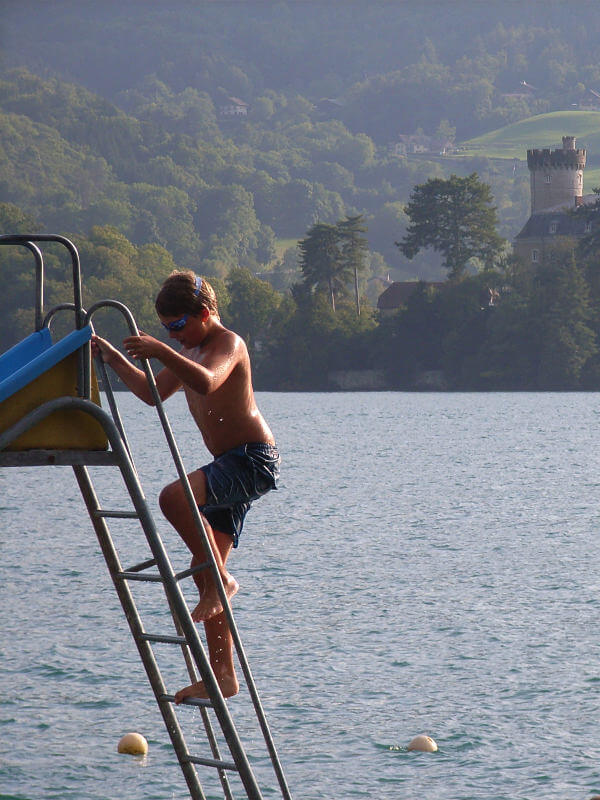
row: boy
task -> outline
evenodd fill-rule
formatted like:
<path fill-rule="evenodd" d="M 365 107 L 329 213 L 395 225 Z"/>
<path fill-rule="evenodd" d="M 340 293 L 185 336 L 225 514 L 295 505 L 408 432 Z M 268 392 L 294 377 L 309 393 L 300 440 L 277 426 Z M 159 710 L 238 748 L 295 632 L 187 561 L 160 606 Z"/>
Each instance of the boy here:
<path fill-rule="evenodd" d="M 276 486 L 279 474 L 279 456 L 272 432 L 256 406 L 252 386 L 249 356 L 243 339 L 221 325 L 215 293 L 210 284 L 190 271 L 174 271 L 164 283 L 154 304 L 161 323 L 182 347 L 179 352 L 144 332 L 124 339 L 124 348 L 133 359 L 156 358 L 164 365 L 155 378 L 159 394 L 163 401 L 183 386 L 190 411 L 200 429 L 206 446 L 214 457 L 213 462 L 188 474 L 190 486 L 201 513 L 227 597 L 232 598 L 238 589 L 238 583 L 225 567 L 231 548 L 237 546 L 245 515 L 252 502 Z M 239 690 L 233 662 L 233 641 L 211 571 L 207 569 L 194 576 L 201 598 L 192 613 L 193 621 L 204 623 L 212 668 L 224 697 L 234 696 Z M 180 481 L 178 480 L 162 489 L 159 505 L 165 516 L 178 532 L 192 553 L 192 567 L 206 560 L 200 537 Z M 154 404 L 145 374 L 107 341 L 95 335 L 92 339 L 92 355 L 102 354 L 103 359 L 138 397 L 148 404 Z M 186 697 L 208 697 L 201 681 L 176 692 L 175 699 L 178 704 Z"/>

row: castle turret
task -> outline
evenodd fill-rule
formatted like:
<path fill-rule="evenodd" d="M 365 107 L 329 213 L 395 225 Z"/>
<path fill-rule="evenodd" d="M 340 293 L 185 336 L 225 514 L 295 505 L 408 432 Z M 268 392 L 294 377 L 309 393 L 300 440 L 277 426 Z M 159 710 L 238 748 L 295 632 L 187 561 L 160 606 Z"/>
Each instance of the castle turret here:
<path fill-rule="evenodd" d="M 562 205 L 572 207 L 581 203 L 583 194 L 583 172 L 586 162 L 586 149 L 576 149 L 576 138 L 572 136 L 562 136 L 563 149 L 533 149 L 527 151 L 527 161 L 530 172 L 531 192 L 531 214 Z"/>

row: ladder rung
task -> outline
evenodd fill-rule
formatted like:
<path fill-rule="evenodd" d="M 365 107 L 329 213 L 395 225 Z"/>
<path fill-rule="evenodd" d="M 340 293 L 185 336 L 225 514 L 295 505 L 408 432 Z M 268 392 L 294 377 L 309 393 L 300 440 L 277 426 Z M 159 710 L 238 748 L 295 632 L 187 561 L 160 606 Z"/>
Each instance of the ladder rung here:
<path fill-rule="evenodd" d="M 163 578 L 159 573 L 143 574 L 139 572 L 131 571 L 123 571 L 115 574 L 116 576 L 125 580 L 141 581 L 158 582 L 162 582 Z"/>
<path fill-rule="evenodd" d="M 157 563 L 155 559 L 150 559 L 130 567 L 124 571 L 129 572 L 139 572 L 153 566 Z"/>
<path fill-rule="evenodd" d="M 146 575 L 140 574 L 145 570 L 156 565 L 156 559 L 149 559 L 120 572 L 116 573 L 116 577 L 126 580 L 149 581 L 154 582 L 158 582 L 162 581 L 162 577 L 157 573 Z"/>
<path fill-rule="evenodd" d="M 93 516 L 101 518 L 103 517 L 108 518 L 139 518 L 139 514 L 135 511 L 117 510 L 101 509 L 97 509 L 92 512 Z"/>
<path fill-rule="evenodd" d="M 239 771 L 235 763 L 231 762 L 188 755 L 186 758 L 189 762 L 196 764 L 235 771 Z"/>
<path fill-rule="evenodd" d="M 187 640 L 184 636 L 168 635 L 150 634 L 144 633 L 139 636 L 140 639 L 151 642 L 164 643 L 172 643 L 180 645 L 187 645 Z"/>
<path fill-rule="evenodd" d="M 175 580 L 178 581 L 191 576 L 209 567 L 211 563 L 207 561 L 185 570 L 180 572 L 175 575 Z"/>
<path fill-rule="evenodd" d="M 156 562 L 152 560 L 143 564 L 121 572 L 116 574 L 120 578 L 127 580 L 141 581 L 162 582 L 164 578 L 158 573 L 146 574 L 142 574 L 142 570 L 150 566 L 154 566 Z M 175 581 L 179 581 L 191 576 L 205 569 L 211 565 L 208 561 L 187 569 L 174 575 Z"/>
<path fill-rule="evenodd" d="M 201 707 L 212 707 L 212 704 L 210 700 L 205 698 L 199 698 L 192 697 L 183 699 L 181 702 L 181 705 L 189 705 Z M 161 695 L 160 699 L 169 702 L 174 703 L 175 699 L 174 695 L 164 694 L 166 695 Z"/>

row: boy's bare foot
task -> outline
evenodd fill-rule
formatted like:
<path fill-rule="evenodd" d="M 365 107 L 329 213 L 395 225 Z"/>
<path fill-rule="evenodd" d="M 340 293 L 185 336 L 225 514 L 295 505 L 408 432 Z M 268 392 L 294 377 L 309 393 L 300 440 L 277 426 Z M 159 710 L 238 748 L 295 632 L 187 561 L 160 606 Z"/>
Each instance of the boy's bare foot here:
<path fill-rule="evenodd" d="M 200 698 L 207 699 L 208 695 L 204 685 L 203 681 L 199 681 L 180 690 L 175 695 L 175 701 L 178 705 L 186 698 Z M 239 684 L 235 675 L 226 674 L 221 676 L 216 676 L 219 687 L 224 698 L 228 698 L 236 695 L 239 691 Z"/>
<path fill-rule="evenodd" d="M 207 620 L 219 614 L 223 611 L 223 606 L 216 588 L 214 585 L 206 589 L 199 602 L 192 612 L 191 616 L 194 622 L 199 622 Z M 223 582 L 225 592 L 228 599 L 231 599 L 237 592 L 239 588 L 238 582 L 228 573 Z"/>

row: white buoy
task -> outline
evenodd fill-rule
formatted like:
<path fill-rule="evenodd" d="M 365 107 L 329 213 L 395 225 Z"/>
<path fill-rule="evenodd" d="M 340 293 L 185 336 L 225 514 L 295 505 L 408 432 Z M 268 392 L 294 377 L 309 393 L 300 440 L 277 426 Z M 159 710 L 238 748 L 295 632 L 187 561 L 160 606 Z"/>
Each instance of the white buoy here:
<path fill-rule="evenodd" d="M 431 737 L 424 734 L 421 734 L 412 739 L 412 740 L 407 747 L 407 751 L 436 752 L 438 749 L 436 742 Z"/>
<path fill-rule="evenodd" d="M 148 744 L 146 739 L 141 734 L 132 732 L 124 735 L 120 740 L 118 744 L 118 752 L 123 754 L 140 755 L 146 755 L 148 751 Z"/>

